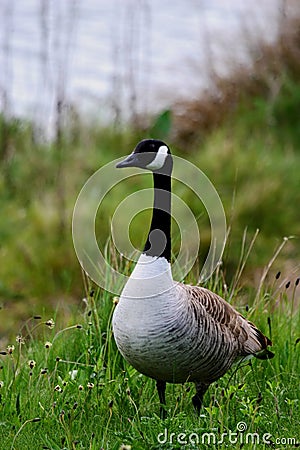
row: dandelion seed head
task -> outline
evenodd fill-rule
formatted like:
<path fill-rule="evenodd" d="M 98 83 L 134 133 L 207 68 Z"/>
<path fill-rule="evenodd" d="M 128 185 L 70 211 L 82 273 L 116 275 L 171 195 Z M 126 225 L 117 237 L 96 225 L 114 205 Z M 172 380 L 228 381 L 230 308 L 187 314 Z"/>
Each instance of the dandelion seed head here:
<path fill-rule="evenodd" d="M 25 344 L 25 338 L 21 335 L 17 335 L 16 338 L 16 342 L 20 345 Z"/>

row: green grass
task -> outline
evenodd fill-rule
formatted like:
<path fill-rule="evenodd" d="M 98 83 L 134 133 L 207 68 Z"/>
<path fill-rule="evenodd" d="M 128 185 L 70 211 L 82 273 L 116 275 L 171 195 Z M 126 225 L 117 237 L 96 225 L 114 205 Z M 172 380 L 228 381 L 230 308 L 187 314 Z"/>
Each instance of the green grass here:
<path fill-rule="evenodd" d="M 214 433 L 218 441 L 224 433 L 236 432 L 238 422 L 246 422 L 248 433 L 271 434 L 271 444 L 253 444 L 245 442 L 246 436 L 238 435 L 237 445 L 224 436 L 224 444 L 213 444 L 210 448 L 295 448 L 286 440 L 295 438 L 299 444 L 299 351 L 300 345 L 299 280 L 300 186 L 299 57 L 279 67 L 279 88 L 275 95 L 266 80 L 275 78 L 271 69 L 268 78 L 258 74 L 257 85 L 242 81 L 233 100 L 231 80 L 223 85 L 225 103 L 204 104 L 195 123 L 187 111 L 183 118 L 192 128 L 191 139 L 170 138 L 177 133 L 169 111 L 162 113 L 147 130 L 119 129 L 84 123 L 77 119 L 60 132 L 56 142 L 44 142 L 32 124 L 24 120 L 0 118 L 0 206 L 1 210 L 0 235 L 0 449 L 121 449 L 122 445 L 137 449 L 208 448 L 200 442 L 203 433 Z M 187 158 L 206 173 L 219 192 L 231 228 L 221 269 L 207 285 L 223 296 L 272 338 L 276 357 L 269 361 L 254 360 L 234 369 L 211 387 L 200 417 L 196 417 L 191 405 L 193 387 L 169 385 L 167 390 L 168 418 L 163 422 L 159 417 L 159 405 L 154 381 L 142 376 L 124 362 L 117 350 L 111 333 L 112 295 L 98 289 L 91 296 L 85 286 L 72 243 L 71 224 L 73 207 L 83 184 L 99 167 L 131 151 L 139 140 L 148 136 L 163 138 L 172 146 L 174 154 Z M 151 186 L 151 175 L 135 179 L 111 191 L 97 219 L 97 235 L 102 246 L 106 247 L 109 231 L 109 219 L 120 200 L 140 188 Z M 200 266 L 205 259 L 210 237 L 208 220 L 199 201 L 188 189 L 174 182 L 174 190 L 191 208 L 198 220 L 201 233 Z M 136 246 L 143 242 L 145 214 L 133 221 L 132 237 Z M 197 120 L 203 118 L 203 111 L 211 111 L 201 130 L 197 129 Z M 270 264 L 270 255 L 284 243 L 278 257 Z M 174 244 L 178 242 L 178 229 L 174 227 Z M 193 270 L 187 281 L 198 279 Z M 55 327 L 51 328 L 50 317 L 54 317 Z M 163 438 L 167 429 L 167 442 L 162 444 Z M 280 270 L 282 274 L 277 280 L 274 275 Z M 42 318 L 27 318 L 40 313 Z M 273 64 L 273 52 L 268 61 Z"/>
<path fill-rule="evenodd" d="M 297 311 L 300 285 L 283 283 L 275 277 L 267 288 L 265 282 L 255 301 L 256 292 L 248 293 L 248 306 L 240 304 L 238 273 L 234 291 L 227 287 L 225 293 L 223 285 L 223 274 L 219 271 L 207 285 L 227 298 L 245 315 L 272 338 L 275 357 L 269 361 L 252 360 L 234 368 L 210 388 L 205 397 L 205 405 L 198 418 L 190 405 L 194 388 L 191 384 L 167 386 L 167 404 L 168 416 L 165 422 L 159 418 L 159 404 L 154 381 L 139 374 L 123 360 L 116 348 L 111 331 L 111 317 L 114 306 L 114 298 L 105 291 L 88 289 L 89 293 L 76 314 L 76 321 L 61 330 L 47 318 L 36 317 L 27 321 L 18 335 L 17 341 L 11 341 L 0 360 L 0 418 L 0 449 L 109 449 L 120 449 L 127 445 L 134 449 L 182 449 L 207 448 L 205 439 L 216 439 L 216 443 L 211 442 L 210 448 L 232 448 L 233 442 L 228 439 L 230 433 L 235 433 L 240 422 L 247 423 L 246 433 L 258 433 L 254 435 L 238 434 L 236 448 L 295 448 L 295 445 L 287 445 L 284 439 L 293 438 L 299 445 L 300 437 L 299 415 L 300 381 L 299 377 L 300 317 Z M 257 443 L 257 435 L 263 440 L 263 434 L 270 443 Z M 222 437 L 225 432 L 223 443 L 216 444 Z M 203 433 L 215 433 L 210 437 Z"/>
<path fill-rule="evenodd" d="M 80 270 L 73 248 L 71 232 L 72 211 L 77 197 L 84 183 L 99 167 L 131 151 L 139 140 L 148 136 L 165 138 L 171 144 L 174 154 L 186 158 L 203 170 L 215 186 L 223 203 L 231 230 L 230 239 L 230 254 L 226 253 L 226 282 L 230 282 L 239 259 L 240 241 L 245 229 L 251 234 L 260 229 L 260 243 L 250 255 L 245 276 L 249 283 L 258 277 L 270 254 L 284 236 L 295 236 L 286 247 L 285 252 L 277 262 L 277 268 L 289 276 L 298 263 L 300 227 L 300 194 L 299 173 L 300 167 L 299 104 L 300 93 L 298 78 L 283 72 L 281 88 L 275 99 L 269 100 L 268 96 L 244 94 L 240 103 L 220 126 L 205 134 L 200 131 L 195 141 L 182 143 L 171 138 L 173 130 L 172 115 L 168 112 L 162 113 L 149 128 L 142 130 L 105 128 L 96 123 L 84 124 L 78 120 L 62 130 L 59 142 L 43 142 L 32 124 L 23 120 L 0 118 L 0 156 L 2 167 L 0 174 L 0 206 L 3 219 L 0 223 L 0 256 L 5 262 L 0 269 L 0 306 L 1 310 L 0 335 L 7 336 L 16 322 L 20 323 L 43 305 L 51 315 L 59 303 L 63 303 L 66 320 L 72 315 L 72 307 L 83 294 Z M 97 233 L 104 246 L 109 232 L 109 220 L 117 204 L 130 193 L 152 184 L 150 175 L 135 180 L 111 191 L 97 219 Z M 174 193 L 186 201 L 198 219 L 201 236 L 200 262 L 204 262 L 210 239 L 209 222 L 198 199 L 187 188 L 174 184 Z M 135 245 L 143 242 L 145 216 L 140 215 L 132 224 L 132 234 Z"/>
<path fill-rule="evenodd" d="M 16 321 L 24 320 L 44 303 L 51 314 L 61 300 L 66 305 L 74 304 L 82 295 L 81 275 L 72 244 L 71 227 L 72 212 L 78 193 L 89 176 L 105 163 L 129 152 L 140 138 L 138 133 L 118 134 L 109 129 L 95 130 L 81 130 L 80 138 L 77 142 L 68 141 L 63 144 L 64 163 L 57 159 L 53 144 L 43 145 L 32 141 L 30 132 L 20 124 L 23 140 L 15 133 L 10 137 L 15 153 L 0 176 L 0 205 L 3 219 L 0 224 L 1 258 L 5 261 L 0 270 L 0 300 L 2 304 L 0 333 L 6 334 Z M 225 126 L 208 136 L 201 146 L 194 144 L 185 157 L 202 169 L 209 177 L 217 189 L 224 205 L 228 221 L 231 227 L 231 252 L 227 259 L 227 282 L 229 282 L 238 261 L 240 241 L 245 228 L 253 233 L 260 228 L 260 241 L 248 264 L 248 279 L 252 279 L 254 271 L 259 271 L 267 262 L 268 256 L 283 237 L 293 235 L 297 238 L 291 240 L 284 256 L 278 263 L 280 270 L 287 272 L 292 265 L 296 265 L 299 252 L 300 218 L 298 205 L 300 192 L 299 179 L 300 154 L 296 146 L 291 145 L 285 150 L 277 139 L 274 128 L 258 128 L 255 134 L 246 134 L 247 128 L 242 119 L 235 124 L 234 130 Z M 121 190 L 116 188 L 111 191 L 97 220 L 97 230 L 104 246 L 109 232 L 109 219 L 114 211 L 113 206 L 136 189 L 151 186 L 151 176 L 137 177 L 134 183 L 122 183 Z M 203 212 L 198 199 L 182 186 L 174 185 L 174 192 L 190 206 L 198 220 L 201 236 L 201 262 L 205 257 L 210 238 L 208 218 Z M 142 243 L 144 238 L 144 227 L 139 225 L 146 219 L 142 216 L 132 223 L 134 243 Z M 172 146 L 175 155 L 184 155 L 174 142 Z M 67 306 L 64 312 L 68 318 L 69 312 Z M 58 184 L 58 172 L 61 179 Z"/>

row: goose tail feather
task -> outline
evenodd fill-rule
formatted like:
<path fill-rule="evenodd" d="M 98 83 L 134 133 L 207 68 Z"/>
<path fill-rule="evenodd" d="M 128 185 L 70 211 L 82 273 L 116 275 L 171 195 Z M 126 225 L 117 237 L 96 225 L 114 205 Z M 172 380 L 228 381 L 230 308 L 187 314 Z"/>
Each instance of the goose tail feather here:
<path fill-rule="evenodd" d="M 249 323 L 251 327 L 251 332 L 248 338 L 247 345 L 247 350 L 257 358 L 263 360 L 274 358 L 275 354 L 268 349 L 267 346 L 272 346 L 272 341 L 267 337 L 258 329 L 250 321 Z"/>
<path fill-rule="evenodd" d="M 276 354 L 267 349 L 262 350 L 262 351 L 255 354 L 253 355 L 258 359 L 263 360 L 272 359 L 275 355 Z"/>

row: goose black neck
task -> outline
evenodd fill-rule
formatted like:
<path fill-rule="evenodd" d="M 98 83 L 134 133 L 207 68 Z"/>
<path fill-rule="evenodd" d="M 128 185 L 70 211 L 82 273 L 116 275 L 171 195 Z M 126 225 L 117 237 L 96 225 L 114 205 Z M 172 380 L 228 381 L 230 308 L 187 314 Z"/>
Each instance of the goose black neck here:
<path fill-rule="evenodd" d="M 165 257 L 170 263 L 171 255 L 171 238 L 170 234 L 171 226 L 171 176 L 164 174 L 153 172 L 154 188 L 154 200 L 151 224 L 146 243 L 143 252 L 147 255 L 155 257 Z"/>

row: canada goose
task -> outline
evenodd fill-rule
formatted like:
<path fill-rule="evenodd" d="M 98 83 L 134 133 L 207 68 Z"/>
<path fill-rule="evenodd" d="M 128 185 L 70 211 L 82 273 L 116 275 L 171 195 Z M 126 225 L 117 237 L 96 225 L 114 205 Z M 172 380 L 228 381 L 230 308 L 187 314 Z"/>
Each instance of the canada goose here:
<path fill-rule="evenodd" d="M 116 168 L 135 167 L 151 170 L 153 174 L 154 186 L 154 201 L 151 225 L 144 249 L 134 269 L 123 290 L 113 315 L 113 333 L 118 349 L 126 360 L 138 371 L 156 380 L 157 389 L 161 406 L 161 416 L 165 415 L 165 396 L 166 382 L 173 383 L 195 382 L 196 392 L 193 398 L 193 404 L 198 412 L 201 408 L 203 397 L 210 384 L 224 375 L 235 361 L 253 355 L 261 359 L 266 359 L 275 356 L 266 347 L 273 344 L 267 337 L 223 299 L 216 294 L 202 287 L 186 285 L 173 280 L 170 266 L 171 248 L 170 228 L 171 224 L 171 176 L 173 165 L 172 155 L 168 146 L 160 140 L 149 139 L 141 141 L 126 159 L 117 164 Z"/>

